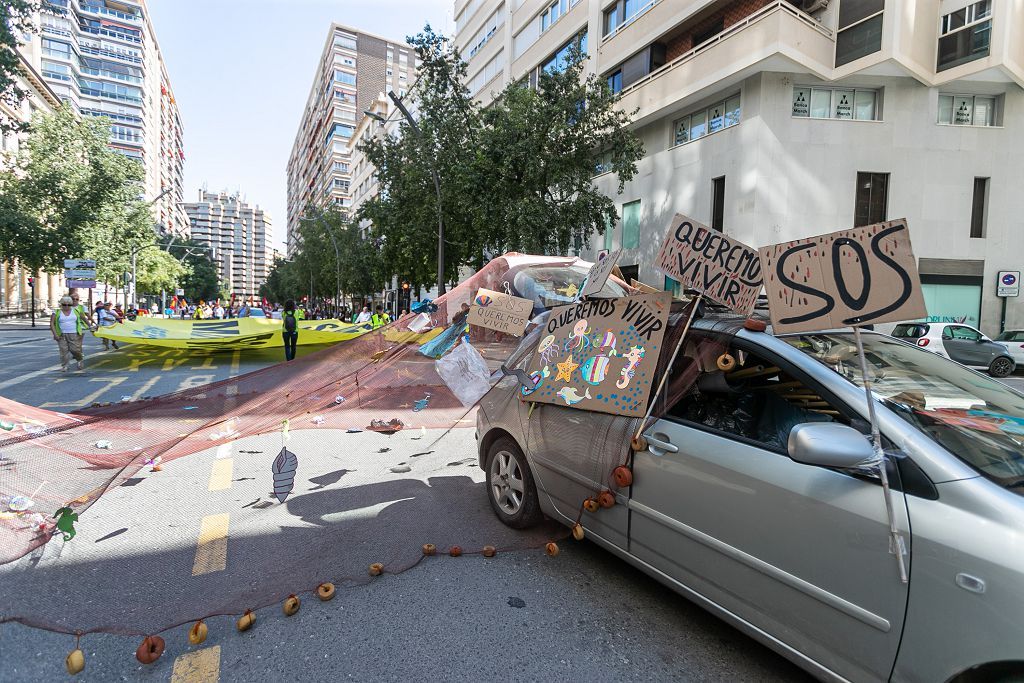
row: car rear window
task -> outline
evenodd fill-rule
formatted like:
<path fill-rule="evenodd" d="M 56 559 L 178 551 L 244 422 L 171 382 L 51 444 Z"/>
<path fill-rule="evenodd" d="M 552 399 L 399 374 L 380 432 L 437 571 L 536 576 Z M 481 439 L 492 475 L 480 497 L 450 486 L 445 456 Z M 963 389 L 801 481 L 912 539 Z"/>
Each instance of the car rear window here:
<path fill-rule="evenodd" d="M 997 336 L 995 341 L 1024 341 L 1024 331 L 1006 331 Z"/>
<path fill-rule="evenodd" d="M 913 324 L 905 323 L 903 324 L 898 324 L 894 329 L 891 336 L 898 338 L 917 338 L 925 336 L 928 332 L 930 326 L 923 324 Z"/>

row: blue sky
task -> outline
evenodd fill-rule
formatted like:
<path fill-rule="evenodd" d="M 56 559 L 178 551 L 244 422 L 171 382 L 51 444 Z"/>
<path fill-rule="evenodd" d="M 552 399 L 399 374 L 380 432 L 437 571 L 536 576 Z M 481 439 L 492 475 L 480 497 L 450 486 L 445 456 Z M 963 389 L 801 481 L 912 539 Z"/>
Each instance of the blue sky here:
<path fill-rule="evenodd" d="M 419 32 L 427 21 L 438 31 L 452 35 L 454 0 L 149 0 L 148 5 L 181 114 L 184 129 L 186 201 L 194 201 L 203 182 L 210 191 L 240 190 L 248 201 L 264 207 L 273 219 L 275 246 L 282 248 L 285 231 L 286 203 L 286 163 L 332 20 L 397 41 Z"/>

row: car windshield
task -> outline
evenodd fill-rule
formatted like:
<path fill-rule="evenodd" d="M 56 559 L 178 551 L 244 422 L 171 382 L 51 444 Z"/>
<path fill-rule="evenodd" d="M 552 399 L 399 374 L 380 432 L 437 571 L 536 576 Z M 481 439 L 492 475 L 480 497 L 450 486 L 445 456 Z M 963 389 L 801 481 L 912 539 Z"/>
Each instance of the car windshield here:
<path fill-rule="evenodd" d="M 511 288 L 515 295 L 533 300 L 535 305 L 535 312 L 570 303 L 574 301 L 589 272 L 589 267 L 579 264 L 570 265 L 542 265 L 522 267 L 511 272 Z M 597 297 L 619 297 L 628 295 L 628 291 L 610 278 Z"/>
<path fill-rule="evenodd" d="M 868 367 L 877 397 L 900 417 L 927 434 L 951 453 L 987 477 L 1005 486 L 1019 486 L 1024 480 L 1024 396 L 1006 385 L 939 356 L 879 334 L 864 334 L 863 340 Z M 863 384 L 852 333 L 816 333 L 779 337 L 788 343 L 836 371 L 843 378 L 859 386 Z"/>

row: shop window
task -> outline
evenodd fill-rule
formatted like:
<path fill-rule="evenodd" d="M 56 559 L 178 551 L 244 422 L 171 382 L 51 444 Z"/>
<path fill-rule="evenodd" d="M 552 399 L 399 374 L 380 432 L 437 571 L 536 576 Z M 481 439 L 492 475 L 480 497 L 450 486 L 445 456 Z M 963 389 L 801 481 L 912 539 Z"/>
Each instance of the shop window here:
<path fill-rule="evenodd" d="M 938 123 L 948 125 L 981 126 L 997 126 L 997 114 L 998 98 L 990 96 L 939 94 Z"/>
<path fill-rule="evenodd" d="M 986 235 L 987 211 L 989 178 L 976 177 L 974 180 L 970 234 L 971 238 L 984 238 Z"/>
<path fill-rule="evenodd" d="M 793 88 L 792 107 L 791 112 L 793 117 L 810 118 L 857 120 L 878 120 L 878 91 L 865 89 L 841 88 L 825 88 L 798 86 Z"/>
<path fill-rule="evenodd" d="M 857 177 L 854 226 L 858 227 L 886 221 L 887 205 L 887 195 L 889 180 L 889 173 L 882 173 L 858 172 Z"/>
<path fill-rule="evenodd" d="M 741 116 L 740 94 L 736 94 L 705 109 L 690 114 L 674 121 L 673 128 L 673 145 L 679 145 L 739 124 Z"/>

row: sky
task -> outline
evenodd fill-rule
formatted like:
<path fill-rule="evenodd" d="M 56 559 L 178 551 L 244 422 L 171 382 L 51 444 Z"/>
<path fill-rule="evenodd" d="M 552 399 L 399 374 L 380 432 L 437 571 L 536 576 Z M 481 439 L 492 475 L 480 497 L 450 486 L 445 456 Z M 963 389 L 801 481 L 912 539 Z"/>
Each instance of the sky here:
<path fill-rule="evenodd" d="M 258 204 L 271 216 L 275 246 L 283 251 L 286 228 L 286 165 L 332 20 L 397 42 L 420 31 L 427 22 L 435 29 L 450 36 L 454 31 L 453 0 L 148 0 L 148 7 L 182 119 L 185 157 L 185 201 L 195 201 L 204 183 L 209 191 L 239 191 L 250 204 Z"/>

